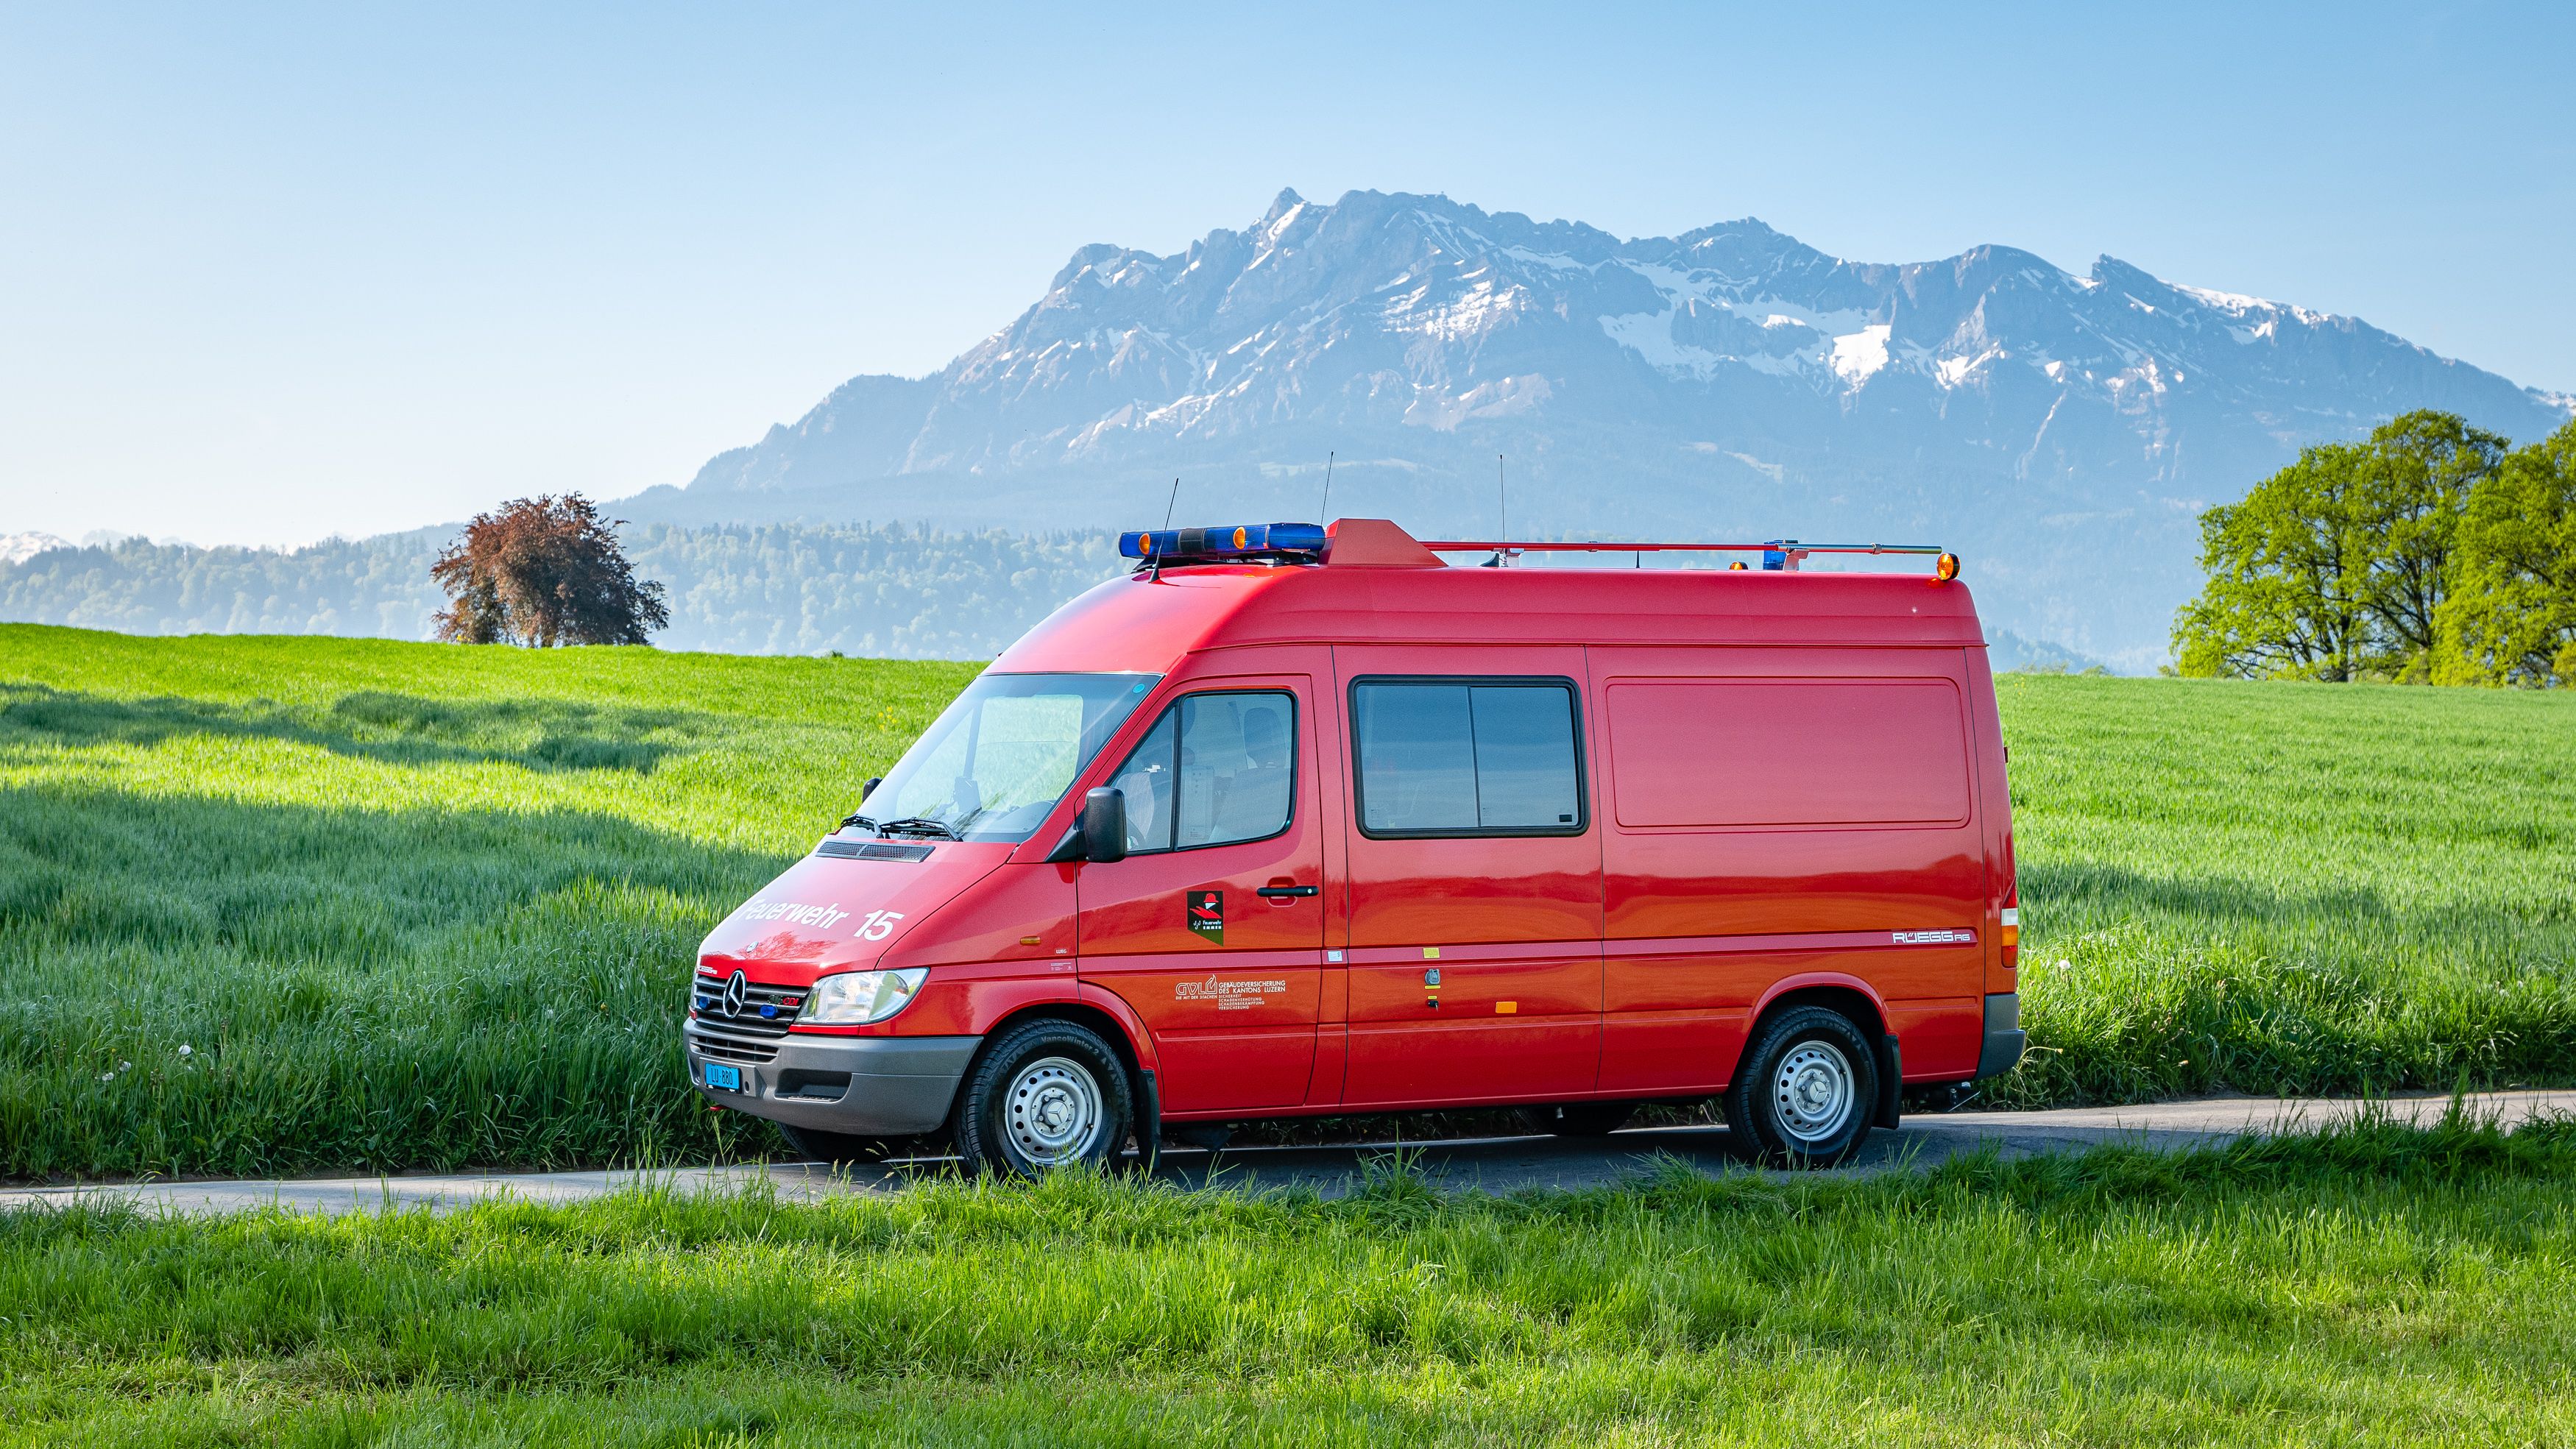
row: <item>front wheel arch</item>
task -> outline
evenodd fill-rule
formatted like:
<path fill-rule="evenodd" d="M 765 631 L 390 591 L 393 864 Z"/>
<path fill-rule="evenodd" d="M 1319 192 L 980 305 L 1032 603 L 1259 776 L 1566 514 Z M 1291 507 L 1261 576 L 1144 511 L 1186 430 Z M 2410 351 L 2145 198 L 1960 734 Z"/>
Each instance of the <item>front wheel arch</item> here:
<path fill-rule="evenodd" d="M 1088 1002 L 1047 1001 L 1019 1006 L 992 1024 L 968 1069 L 970 1074 L 992 1044 L 1017 1027 L 1031 1020 L 1046 1019 L 1061 1020 L 1081 1025 L 1101 1036 L 1119 1056 L 1131 1076 L 1147 1068 L 1126 1024 L 1104 1008 Z"/>

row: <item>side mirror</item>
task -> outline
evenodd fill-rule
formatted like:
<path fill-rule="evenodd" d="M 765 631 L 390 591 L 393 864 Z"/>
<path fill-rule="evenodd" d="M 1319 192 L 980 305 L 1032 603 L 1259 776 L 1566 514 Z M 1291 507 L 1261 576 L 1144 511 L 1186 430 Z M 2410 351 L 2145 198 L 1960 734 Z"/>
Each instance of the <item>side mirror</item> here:
<path fill-rule="evenodd" d="M 883 782 L 882 777 L 871 777 L 864 783 L 861 800 L 862 804 Z"/>
<path fill-rule="evenodd" d="M 1079 828 L 1085 859 L 1098 863 L 1111 863 L 1124 859 L 1127 854 L 1127 823 L 1123 791 L 1113 787 L 1098 787 L 1086 792 L 1080 815 Z"/>

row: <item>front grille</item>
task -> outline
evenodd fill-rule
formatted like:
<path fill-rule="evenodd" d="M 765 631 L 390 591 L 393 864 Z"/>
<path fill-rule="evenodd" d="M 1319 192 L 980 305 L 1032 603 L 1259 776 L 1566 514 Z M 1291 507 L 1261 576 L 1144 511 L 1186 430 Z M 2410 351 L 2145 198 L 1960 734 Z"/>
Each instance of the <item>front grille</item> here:
<path fill-rule="evenodd" d="M 707 1023 L 693 1021 L 688 1024 L 688 1042 L 702 1056 L 717 1060 L 749 1064 L 764 1064 L 775 1058 L 779 1049 L 776 1040 L 749 1039 L 744 1036 L 712 1029 Z"/>
<path fill-rule="evenodd" d="M 777 1056 L 779 1040 L 784 1037 L 810 989 L 746 982 L 745 1000 L 739 1013 L 728 1015 L 723 1008 L 723 981 L 700 976 L 693 980 L 692 1005 L 696 1014 L 685 1026 L 689 1043 L 704 1056 L 735 1063 L 765 1063 Z"/>

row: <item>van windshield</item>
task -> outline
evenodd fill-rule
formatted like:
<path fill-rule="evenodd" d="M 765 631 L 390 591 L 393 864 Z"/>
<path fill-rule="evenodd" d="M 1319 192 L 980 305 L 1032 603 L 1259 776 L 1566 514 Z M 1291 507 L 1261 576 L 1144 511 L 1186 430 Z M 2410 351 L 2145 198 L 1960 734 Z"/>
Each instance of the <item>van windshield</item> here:
<path fill-rule="evenodd" d="M 1028 838 L 1088 763 L 1161 676 L 1138 674 L 986 674 L 969 686 L 912 746 L 860 808 L 862 816 L 891 832 L 979 841 L 1018 842 Z"/>

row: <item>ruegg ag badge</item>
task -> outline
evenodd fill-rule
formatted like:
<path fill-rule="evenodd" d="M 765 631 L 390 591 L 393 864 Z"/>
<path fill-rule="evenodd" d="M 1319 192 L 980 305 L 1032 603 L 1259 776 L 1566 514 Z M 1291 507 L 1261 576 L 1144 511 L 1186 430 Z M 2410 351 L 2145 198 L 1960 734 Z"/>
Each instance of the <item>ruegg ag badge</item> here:
<path fill-rule="evenodd" d="M 1187 924 L 1189 929 L 1217 944 L 1224 944 L 1224 903 L 1223 892 L 1219 890 L 1187 892 Z"/>

